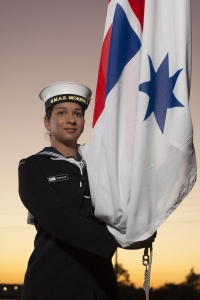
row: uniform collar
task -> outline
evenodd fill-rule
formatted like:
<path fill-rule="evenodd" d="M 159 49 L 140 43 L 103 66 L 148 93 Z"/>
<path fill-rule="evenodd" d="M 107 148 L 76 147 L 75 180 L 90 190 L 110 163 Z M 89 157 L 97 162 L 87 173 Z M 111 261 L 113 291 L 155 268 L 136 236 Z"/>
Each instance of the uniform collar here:
<path fill-rule="evenodd" d="M 72 159 L 72 158 L 77 161 L 79 161 L 79 162 L 83 160 L 81 155 L 78 149 L 77 154 L 77 159 L 71 156 L 65 156 L 61 154 L 58 150 L 53 147 L 45 147 L 45 148 L 37 153 L 37 155 L 44 155 L 46 156 L 59 158 Z"/>

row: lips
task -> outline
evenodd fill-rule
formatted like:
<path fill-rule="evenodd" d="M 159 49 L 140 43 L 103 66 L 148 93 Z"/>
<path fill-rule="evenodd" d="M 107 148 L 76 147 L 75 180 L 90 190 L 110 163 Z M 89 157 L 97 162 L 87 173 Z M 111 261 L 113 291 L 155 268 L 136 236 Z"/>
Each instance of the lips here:
<path fill-rule="evenodd" d="M 69 133 L 74 133 L 76 130 L 76 128 L 65 128 L 63 129 Z"/>

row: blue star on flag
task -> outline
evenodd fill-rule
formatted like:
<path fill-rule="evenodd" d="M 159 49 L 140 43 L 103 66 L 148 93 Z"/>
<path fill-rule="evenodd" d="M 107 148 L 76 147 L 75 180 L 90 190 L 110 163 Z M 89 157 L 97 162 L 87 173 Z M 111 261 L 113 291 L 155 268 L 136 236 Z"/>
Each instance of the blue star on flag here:
<path fill-rule="evenodd" d="M 185 107 L 176 98 L 173 92 L 176 82 L 180 73 L 184 69 L 179 69 L 173 76 L 169 77 L 169 59 L 167 54 L 156 72 L 151 59 L 148 55 L 150 70 L 151 80 L 147 82 L 141 83 L 139 86 L 139 91 L 146 93 L 149 97 L 149 102 L 144 121 L 147 120 L 151 113 L 154 113 L 157 123 L 162 133 L 164 132 L 164 129 L 167 111 L 168 108 L 181 107 Z"/>

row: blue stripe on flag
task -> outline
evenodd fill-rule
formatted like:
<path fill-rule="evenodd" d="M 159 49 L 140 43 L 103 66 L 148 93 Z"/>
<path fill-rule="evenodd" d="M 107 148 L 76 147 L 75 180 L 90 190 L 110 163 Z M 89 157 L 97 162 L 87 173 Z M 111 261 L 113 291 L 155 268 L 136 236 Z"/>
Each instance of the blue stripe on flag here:
<path fill-rule="evenodd" d="M 139 38 L 133 29 L 130 25 L 125 13 L 121 6 L 117 4 L 114 18 L 113 23 L 111 40 L 109 57 L 108 66 L 107 78 L 106 97 L 117 82 L 125 66 L 135 55 L 139 50 L 141 46 L 141 43 Z"/>

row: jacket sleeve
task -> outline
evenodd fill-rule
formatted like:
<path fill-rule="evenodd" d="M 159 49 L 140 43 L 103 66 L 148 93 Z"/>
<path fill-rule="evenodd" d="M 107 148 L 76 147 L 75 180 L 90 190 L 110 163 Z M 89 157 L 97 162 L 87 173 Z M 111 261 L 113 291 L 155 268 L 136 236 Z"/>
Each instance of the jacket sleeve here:
<path fill-rule="evenodd" d="M 103 257 L 108 258 L 112 257 L 117 247 L 117 243 L 112 235 L 108 231 L 106 226 L 98 224 L 79 215 L 79 214 L 64 207 L 54 191 L 47 182 L 46 177 L 43 173 L 33 156 L 21 162 L 19 168 L 19 195 L 24 205 L 44 228 L 53 235 L 64 242 L 72 246 Z"/>

